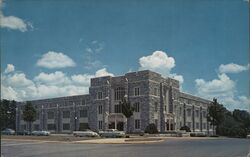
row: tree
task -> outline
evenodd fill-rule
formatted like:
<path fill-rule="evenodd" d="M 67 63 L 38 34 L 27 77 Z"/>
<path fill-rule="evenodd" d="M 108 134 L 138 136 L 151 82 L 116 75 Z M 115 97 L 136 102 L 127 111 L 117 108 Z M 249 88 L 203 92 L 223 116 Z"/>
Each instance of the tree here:
<path fill-rule="evenodd" d="M 31 103 L 32 102 L 26 102 L 26 104 L 23 111 L 23 116 L 24 122 L 25 120 L 28 124 L 29 126 L 29 130 L 31 133 L 31 129 L 32 121 L 33 123 L 36 119 L 36 111 L 35 109 Z"/>
<path fill-rule="evenodd" d="M 209 111 L 208 116 L 207 118 L 209 122 L 210 122 L 213 127 L 213 133 L 215 136 L 215 126 L 217 127 L 223 122 L 225 113 L 227 110 L 223 107 L 224 106 L 220 104 L 216 101 L 218 100 L 214 98 L 213 101 L 209 107 L 208 110 Z"/>
<path fill-rule="evenodd" d="M 125 99 L 123 99 L 122 102 L 119 102 L 119 106 L 120 104 L 122 108 L 122 112 L 127 119 L 127 132 L 129 132 L 129 118 L 133 115 L 134 107 L 132 107 L 131 103 Z"/>
<path fill-rule="evenodd" d="M 158 131 L 156 125 L 153 123 L 149 124 L 145 129 L 145 133 L 154 134 L 158 133 Z"/>
<path fill-rule="evenodd" d="M 10 128 L 15 130 L 16 128 L 16 101 L 12 100 L 12 101 L 4 99 L 2 101 L 1 99 L 0 111 L 1 117 L 0 115 L 1 119 L 1 130 L 5 128 Z"/>
<path fill-rule="evenodd" d="M 184 125 L 186 126 L 183 126 L 179 129 L 181 130 L 185 130 L 187 132 L 191 132 L 191 130 L 188 126 Z"/>

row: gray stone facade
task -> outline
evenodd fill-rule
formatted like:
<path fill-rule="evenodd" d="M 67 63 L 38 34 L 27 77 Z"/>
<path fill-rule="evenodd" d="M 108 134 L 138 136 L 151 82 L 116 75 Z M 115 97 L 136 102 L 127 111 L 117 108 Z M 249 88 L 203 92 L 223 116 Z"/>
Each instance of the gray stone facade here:
<path fill-rule="evenodd" d="M 181 126 L 188 125 L 192 131 L 209 131 L 210 126 L 206 120 L 208 106 L 210 101 L 181 92 L 179 86 L 179 82 L 171 78 L 164 78 L 159 74 L 145 69 L 144 71 L 132 72 L 126 74 L 122 76 L 113 77 L 109 76 L 94 78 L 91 79 L 91 84 L 89 88 L 89 94 L 85 95 L 72 96 L 57 98 L 38 100 L 31 101 L 37 111 L 37 120 L 33 123 L 32 128 L 34 130 L 48 130 L 57 133 L 64 133 L 71 132 L 75 130 L 81 130 L 89 128 L 96 131 L 103 130 L 110 128 L 115 128 L 132 132 L 141 132 L 151 123 L 155 124 L 160 132 L 179 130 Z M 121 108 L 118 103 L 124 98 L 127 99 L 135 108 L 133 116 L 127 119 L 121 114 Z M 27 125 L 22 119 L 22 112 L 25 102 L 23 102 L 18 105 L 16 118 L 17 126 L 17 130 L 25 130 Z"/>

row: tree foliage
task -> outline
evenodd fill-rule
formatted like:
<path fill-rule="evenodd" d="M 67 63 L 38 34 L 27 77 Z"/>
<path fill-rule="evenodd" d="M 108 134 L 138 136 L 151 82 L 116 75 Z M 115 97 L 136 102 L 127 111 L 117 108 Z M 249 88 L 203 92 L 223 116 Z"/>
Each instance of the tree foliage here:
<path fill-rule="evenodd" d="M 119 102 L 119 103 L 122 107 L 122 112 L 126 118 L 130 118 L 133 114 L 134 108 L 131 104 L 130 102 L 125 99 L 124 98 L 122 102 Z"/>
<path fill-rule="evenodd" d="M 149 124 L 145 129 L 145 133 L 154 134 L 158 133 L 158 131 L 156 125 L 153 123 Z"/>
<path fill-rule="evenodd" d="M 184 125 L 186 126 L 183 126 L 179 129 L 181 130 L 185 130 L 187 132 L 191 132 L 191 130 L 188 126 Z"/>
<path fill-rule="evenodd" d="M 36 119 L 36 111 L 32 104 L 30 103 L 32 102 L 26 102 L 26 104 L 23 111 L 23 120 L 29 123 L 29 128 L 31 132 L 31 123 L 35 121 Z"/>
<path fill-rule="evenodd" d="M 15 130 L 16 128 L 16 101 L 12 100 L 12 101 L 4 99 L 2 100 L 1 101 L 0 107 L 1 121 L 1 130 L 5 128 L 10 128 Z"/>
<path fill-rule="evenodd" d="M 239 110 L 237 109 L 232 112 L 228 111 L 223 105 L 219 104 L 218 104 L 216 99 L 214 99 L 208 110 L 209 110 L 209 112 L 208 121 L 214 126 L 216 126 L 216 134 L 223 136 L 236 137 L 246 137 L 246 135 L 250 133 L 250 113 L 246 112 L 248 111 Z"/>

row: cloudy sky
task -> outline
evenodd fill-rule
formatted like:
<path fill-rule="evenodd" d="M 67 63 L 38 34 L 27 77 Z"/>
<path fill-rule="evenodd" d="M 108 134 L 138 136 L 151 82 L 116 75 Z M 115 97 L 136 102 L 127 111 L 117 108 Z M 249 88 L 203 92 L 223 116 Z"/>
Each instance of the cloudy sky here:
<path fill-rule="evenodd" d="M 237 108 L 246 110 L 250 108 L 249 86 L 249 3 L 245 0 L 174 0 L 147 0 L 143 1 L 137 0 L 109 0 L 105 1 L 89 0 L 45 0 L 41 1 L 35 0 L 11 0 L 1 2 L 0 20 L 1 32 L 1 97 L 21 101 L 44 98 L 82 94 L 88 94 L 89 78 L 108 75 L 117 76 L 128 72 L 149 69 L 160 73 L 164 76 L 172 77 L 179 80 L 181 84 L 182 91 L 210 99 L 215 97 L 229 109 Z"/>

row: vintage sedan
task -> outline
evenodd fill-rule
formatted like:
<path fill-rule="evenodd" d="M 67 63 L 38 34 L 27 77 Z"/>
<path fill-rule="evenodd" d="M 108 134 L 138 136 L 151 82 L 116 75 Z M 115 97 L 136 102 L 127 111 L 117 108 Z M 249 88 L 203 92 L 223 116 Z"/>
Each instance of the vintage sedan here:
<path fill-rule="evenodd" d="M 15 131 L 13 129 L 7 128 L 1 131 L 2 136 L 3 135 L 15 135 Z"/>
<path fill-rule="evenodd" d="M 85 130 L 83 131 L 74 131 L 73 134 L 75 137 L 98 137 L 99 136 L 98 133 L 95 132 L 91 130 Z"/>
<path fill-rule="evenodd" d="M 48 131 L 32 131 L 32 133 L 31 134 L 35 136 L 49 136 L 50 134 L 50 132 Z"/>
<path fill-rule="evenodd" d="M 125 137 L 125 132 L 123 131 L 119 131 L 116 129 L 109 129 L 105 131 L 99 131 L 99 135 L 102 137 L 111 138 L 118 138 Z"/>

